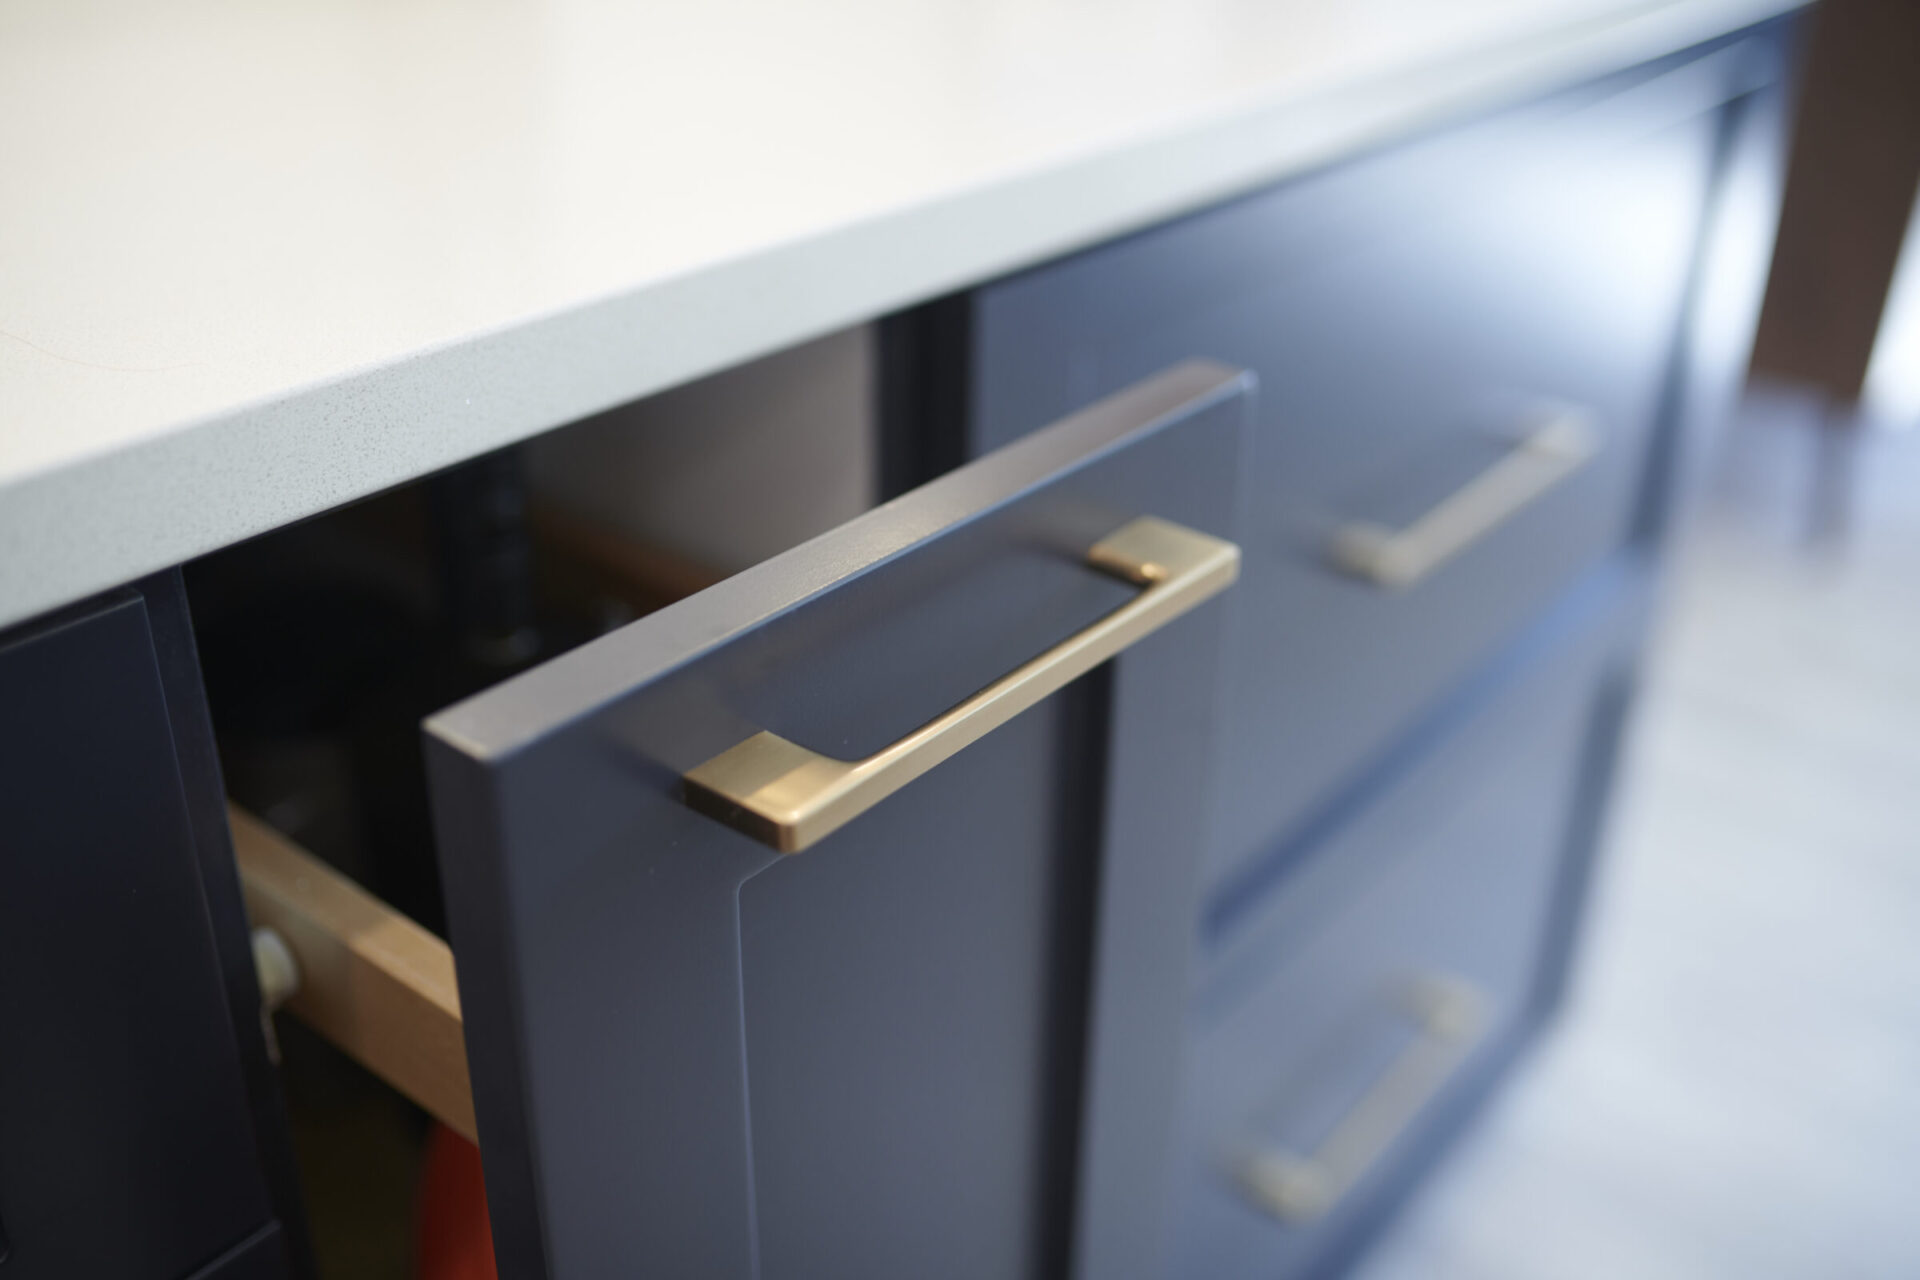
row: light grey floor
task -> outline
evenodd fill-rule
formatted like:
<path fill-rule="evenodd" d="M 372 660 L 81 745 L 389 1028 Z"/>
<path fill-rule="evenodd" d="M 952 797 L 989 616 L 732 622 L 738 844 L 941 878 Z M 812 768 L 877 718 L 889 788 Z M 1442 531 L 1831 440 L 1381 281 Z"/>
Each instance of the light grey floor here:
<path fill-rule="evenodd" d="M 1583 967 L 1568 1015 L 1359 1272 L 1364 1280 L 1617 1280 L 1920 1277 L 1920 431 L 1868 434 L 1855 459 L 1851 520 L 1839 536 L 1808 543 L 1805 494 L 1816 446 L 1804 411 L 1790 403 L 1761 401 L 1730 439 L 1703 510 L 1681 543 L 1648 682 L 1632 734 Z"/>

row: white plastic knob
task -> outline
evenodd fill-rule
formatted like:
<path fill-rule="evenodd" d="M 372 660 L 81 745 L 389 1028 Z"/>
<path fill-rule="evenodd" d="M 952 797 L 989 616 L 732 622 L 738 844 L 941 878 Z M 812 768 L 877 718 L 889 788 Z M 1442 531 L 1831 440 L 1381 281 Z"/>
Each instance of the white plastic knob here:
<path fill-rule="evenodd" d="M 298 992 L 300 984 L 299 966 L 291 950 L 278 932 L 272 928 L 262 927 L 253 930 L 251 936 L 252 951 L 263 1005 L 270 1013 Z"/>

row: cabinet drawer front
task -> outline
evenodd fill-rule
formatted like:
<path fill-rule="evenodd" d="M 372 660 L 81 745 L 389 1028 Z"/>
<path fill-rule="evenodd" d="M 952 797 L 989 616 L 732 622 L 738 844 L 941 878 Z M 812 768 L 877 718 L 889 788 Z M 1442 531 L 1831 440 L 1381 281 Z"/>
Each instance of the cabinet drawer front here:
<path fill-rule="evenodd" d="M 1220 600 L 1237 563 L 1228 511 L 1246 420 L 1247 379 L 1215 365 L 1185 365 L 428 721 L 430 775 L 496 1247 L 510 1275 L 696 1274 L 702 1276 L 1152 1274 L 1163 1253 L 1164 1217 L 1146 1211 L 1165 1181 L 1215 698 Z"/>
<path fill-rule="evenodd" d="M 233 1025 L 212 920 L 198 856 L 206 832 L 195 784 L 218 791 L 162 672 L 186 627 L 177 577 L 167 574 L 0 636 L 0 699 L 7 731 L 0 743 L 0 1040 L 0 1273 L 9 1280 L 154 1279 L 237 1274 L 243 1252 L 260 1278 L 289 1275 L 286 1240 L 275 1219 L 248 1097 L 241 1038 L 258 1030 Z"/>
<path fill-rule="evenodd" d="M 1215 875 L 1228 878 L 1273 854 L 1318 799 L 1380 752 L 1405 724 L 1556 593 L 1632 535 L 1662 419 L 1666 377 L 1715 152 L 1717 108 L 1739 84 L 1737 63 L 1715 54 L 1668 70 L 1623 91 L 1554 101 L 1203 214 L 984 290 L 974 306 L 973 446 L 985 447 L 1142 370 L 1191 353 L 1233 361 L 1259 374 L 1257 425 L 1240 496 L 1246 510 L 1246 574 L 1229 643 L 1230 697 Z"/>
<path fill-rule="evenodd" d="M 1175 1274 L 1194 1277 L 1303 1274 L 1377 1212 L 1380 1193 L 1476 1072 L 1518 1033 L 1553 969 L 1557 910 L 1583 834 L 1570 829 L 1575 796 L 1600 754 L 1591 749 L 1601 689 L 1616 675 L 1636 590 L 1614 574 L 1586 581 L 1501 660 L 1501 685 L 1371 807 L 1328 839 L 1232 939 L 1202 992 L 1188 1071 L 1187 1137 Z"/>

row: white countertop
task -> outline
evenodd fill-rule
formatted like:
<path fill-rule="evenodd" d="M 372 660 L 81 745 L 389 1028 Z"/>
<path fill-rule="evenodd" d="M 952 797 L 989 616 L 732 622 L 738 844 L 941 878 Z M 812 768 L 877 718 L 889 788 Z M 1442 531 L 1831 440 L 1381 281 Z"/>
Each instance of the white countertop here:
<path fill-rule="evenodd" d="M 0 626 L 635 397 L 1236 192 L 1418 125 L 1663 53 L 1792 7 L 1792 0 L 730 0 L 672 3 L 595 0 L 188 0 L 176 3 L 22 0 L 0 7 Z"/>

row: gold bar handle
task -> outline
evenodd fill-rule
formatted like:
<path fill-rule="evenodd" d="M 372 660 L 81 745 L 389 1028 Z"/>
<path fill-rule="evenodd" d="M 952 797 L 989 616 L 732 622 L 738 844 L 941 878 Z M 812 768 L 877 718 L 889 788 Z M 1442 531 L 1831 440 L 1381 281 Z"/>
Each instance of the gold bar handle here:
<path fill-rule="evenodd" d="M 1562 409 L 1521 438 L 1510 452 L 1401 531 L 1360 520 L 1338 529 L 1328 550 L 1332 564 L 1344 572 L 1383 587 L 1398 588 L 1413 585 L 1504 523 L 1539 497 L 1586 465 L 1599 451 L 1600 435 L 1582 411 Z"/>
<path fill-rule="evenodd" d="M 1322 1219 L 1400 1137 L 1438 1093 L 1480 1040 L 1487 1026 L 1487 1000 L 1475 986 L 1457 977 L 1433 975 L 1416 979 L 1406 994 L 1407 1012 L 1418 1028 L 1415 1039 L 1310 1154 L 1273 1149 L 1260 1149 L 1241 1159 L 1238 1172 L 1242 1189 L 1254 1203 L 1279 1220 L 1296 1225 Z"/>
<path fill-rule="evenodd" d="M 1087 556 L 1089 566 L 1146 588 L 1140 595 L 876 754 L 855 762 L 832 759 L 763 730 L 684 774 L 684 803 L 785 854 L 801 851 L 1050 694 L 1231 585 L 1238 576 L 1240 553 L 1236 545 L 1151 516 L 1124 525 L 1092 547 Z"/>

